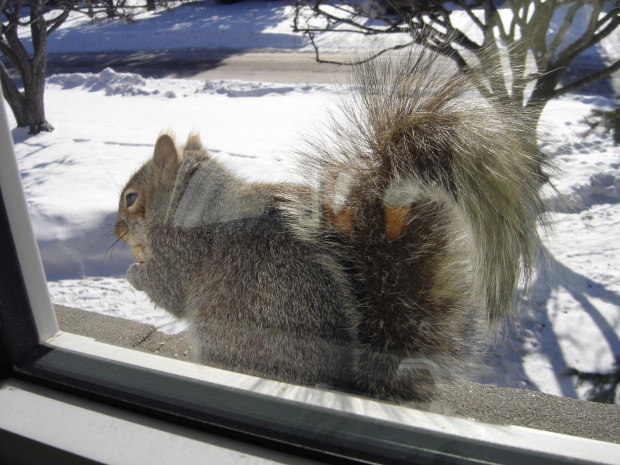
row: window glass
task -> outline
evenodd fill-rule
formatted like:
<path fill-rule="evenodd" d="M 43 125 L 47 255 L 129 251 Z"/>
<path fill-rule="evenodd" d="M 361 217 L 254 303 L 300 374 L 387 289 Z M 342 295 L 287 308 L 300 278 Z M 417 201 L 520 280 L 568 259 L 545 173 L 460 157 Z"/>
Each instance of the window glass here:
<path fill-rule="evenodd" d="M 195 79 L 198 71 L 152 70 L 130 53 L 115 57 L 125 67 L 63 70 L 53 53 L 68 52 L 66 37 L 49 43 L 51 70 L 45 90 L 45 113 L 56 130 L 33 135 L 17 125 L 7 106 L 18 164 L 52 299 L 62 330 L 260 377 L 399 402 L 437 412 L 545 428 L 538 415 L 488 412 L 486 403 L 499 398 L 518 404 L 531 394 L 490 388 L 512 388 L 576 399 L 619 400 L 614 384 L 576 383 L 582 373 L 616 373 L 620 346 L 618 253 L 609 240 L 615 232 L 620 174 L 614 142 L 597 131 L 583 138 L 591 110 L 614 104 L 607 94 L 570 94 L 549 102 L 542 116 L 547 128 L 540 142 L 564 176 L 551 174 L 552 189 L 545 191 L 552 234 L 543 242 L 541 267 L 531 279 L 529 293 L 515 298 L 524 311 L 514 324 L 499 323 L 497 341 L 484 338 L 486 313 L 478 314 L 477 307 L 504 307 L 512 301 L 501 292 L 502 282 L 522 279 L 505 250 L 521 245 L 499 239 L 504 205 L 515 215 L 507 228 L 532 227 L 521 213 L 536 214 L 536 198 L 530 197 L 535 169 L 498 158 L 497 166 L 454 165 L 453 158 L 480 152 L 483 165 L 492 160 L 498 146 L 519 155 L 507 115 L 494 130 L 482 126 L 493 119 L 474 92 L 446 82 L 440 89 L 454 94 L 444 111 L 472 112 L 459 145 L 444 149 L 454 127 L 433 115 L 414 128 L 430 146 L 428 160 L 421 154 L 414 173 L 401 168 L 399 158 L 390 159 L 392 176 L 384 185 L 367 175 L 386 159 L 367 156 L 410 150 L 410 141 L 390 123 L 354 117 L 333 133 L 327 127 L 364 109 L 333 105 L 339 98 L 349 103 L 356 90 L 333 85 L 345 75 L 337 67 L 313 75 L 310 83 L 289 71 L 285 53 L 263 53 L 232 58 L 225 53 L 210 55 L 215 71 Z M 96 48 L 98 31 L 113 37 L 102 23 L 89 33 L 74 23 L 61 30 L 70 38 L 83 33 L 84 47 Z M 258 81 L 247 71 L 264 60 L 275 60 L 277 70 Z M 588 435 L 577 422 L 550 427 L 552 431 Z M 386 89 L 377 84 L 364 103 L 378 113 L 382 101 L 371 100 Z M 428 104 L 436 88 L 431 80 L 416 101 Z M 161 16 L 147 16 L 137 32 L 153 28 Z M 498 265 L 497 277 L 479 271 L 489 260 Z M 103 318 L 89 319 L 81 311 L 130 320 L 132 324 Z M 478 183 L 477 172 L 499 177 Z M 436 77 L 430 70 L 418 69 L 427 80 Z M 596 439 L 618 441 L 604 431 Z M 523 172 L 533 177 L 525 182 L 516 180 Z M 108 53 L 121 47 L 113 44 L 101 49 Z M 467 393 L 476 388 L 480 404 Z M 488 195 L 477 191 L 479 185 L 489 187 Z M 600 415 L 618 415 L 610 407 Z M 274 5 L 253 7 L 270 11 Z"/>

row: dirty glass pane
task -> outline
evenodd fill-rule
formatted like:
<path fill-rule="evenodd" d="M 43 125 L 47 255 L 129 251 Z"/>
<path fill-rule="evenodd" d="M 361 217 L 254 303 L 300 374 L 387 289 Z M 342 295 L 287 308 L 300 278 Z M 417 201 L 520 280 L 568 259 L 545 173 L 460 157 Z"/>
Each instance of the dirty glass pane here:
<path fill-rule="evenodd" d="M 618 203 L 618 156 L 613 141 L 600 130 L 583 137 L 589 126 L 584 120 L 594 109 L 613 109 L 614 79 L 591 90 L 564 95 L 546 104 L 537 142 L 512 113 L 496 112 L 468 79 L 440 77 L 417 62 L 418 79 L 408 105 L 425 105 L 419 121 L 408 121 L 398 107 L 410 90 L 385 85 L 401 75 L 366 76 L 364 98 L 350 105 L 359 88 L 334 85 L 347 80 L 342 67 L 315 64 L 310 45 L 288 29 L 292 7 L 278 3 L 254 5 L 217 5 L 221 14 L 195 19 L 192 5 L 179 6 L 171 13 L 143 13 L 135 26 L 74 18 L 49 39 L 45 104 L 47 118 L 56 130 L 32 135 L 9 117 L 24 189 L 60 327 L 65 331 L 256 376 L 396 402 L 434 411 L 616 441 L 617 435 L 587 427 L 568 406 L 563 420 L 549 426 L 536 408 L 512 410 L 510 405 L 549 400 L 544 394 L 617 403 L 617 388 L 612 380 L 619 351 L 617 251 L 613 243 Z M 206 32 L 199 46 L 183 33 L 182 51 L 167 48 L 182 24 L 199 23 Z M 518 164 L 506 158 L 536 152 L 539 144 L 562 175 L 544 167 L 542 177 L 531 160 Z M 540 267 L 529 276 L 519 270 L 532 254 L 540 256 Z M 591 404 L 599 416 L 618 417 L 615 407 Z M 535 235 L 538 226 L 543 240 L 539 251 L 523 237 Z M 504 324 L 505 309 L 514 304 L 522 312 Z M 545 185 L 543 208 L 534 194 L 539 182 Z M 550 234 L 533 218 L 540 214 L 554 233 Z M 571 70 L 578 75 L 592 64 L 585 62 Z M 416 161 L 407 167 L 401 154 L 409 154 Z M 450 65 L 431 63 L 453 74 Z M 167 38 L 164 47 L 153 31 Z M 258 53 L 240 52 L 249 48 L 264 49 Z M 346 59 L 347 52 L 329 58 Z"/>

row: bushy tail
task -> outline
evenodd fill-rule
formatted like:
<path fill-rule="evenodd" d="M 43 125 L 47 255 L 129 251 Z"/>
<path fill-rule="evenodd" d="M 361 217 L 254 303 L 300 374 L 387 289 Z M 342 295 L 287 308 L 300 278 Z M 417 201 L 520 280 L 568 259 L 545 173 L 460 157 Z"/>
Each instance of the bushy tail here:
<path fill-rule="evenodd" d="M 357 343 L 356 367 L 361 388 L 379 396 L 398 399 L 427 396 L 424 386 L 438 373 L 454 373 L 474 353 L 479 329 L 505 319 L 512 309 L 517 290 L 526 282 L 534 267 L 539 241 L 536 222 L 544 207 L 539 195 L 539 159 L 535 137 L 524 114 L 479 96 L 472 76 L 450 68 L 451 61 L 428 52 L 407 52 L 385 56 L 354 67 L 352 94 L 346 95 L 333 119 L 331 136 L 320 142 L 312 142 L 305 154 L 304 167 L 314 166 L 319 190 L 315 221 L 306 221 L 303 230 L 319 230 L 336 240 L 359 303 L 359 311 L 351 316 L 353 336 Z"/>

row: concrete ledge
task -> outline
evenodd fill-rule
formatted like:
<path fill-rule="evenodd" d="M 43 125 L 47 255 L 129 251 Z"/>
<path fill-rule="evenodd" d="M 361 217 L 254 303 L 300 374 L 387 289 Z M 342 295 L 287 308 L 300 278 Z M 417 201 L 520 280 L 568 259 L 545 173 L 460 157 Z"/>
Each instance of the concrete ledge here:
<path fill-rule="evenodd" d="M 538 392 L 494 387 L 473 383 L 461 383 L 457 385 L 440 385 L 437 399 L 431 403 L 417 405 L 421 409 L 497 424 L 514 425 L 620 444 L 620 406 L 590 402 L 558 397 Z M 184 360 L 190 360 L 190 348 L 185 332 L 172 336 L 156 331 L 153 326 L 138 323 L 123 319 L 62 306 L 55 305 L 58 322 L 62 331 L 93 338 L 98 341 L 151 352 Z"/>
<path fill-rule="evenodd" d="M 437 399 L 432 403 L 447 406 L 444 413 L 496 424 L 513 425 L 620 444 L 620 406 L 559 397 L 539 392 L 505 388 L 473 383 L 466 383 L 455 386 L 442 386 Z"/>
<path fill-rule="evenodd" d="M 187 341 L 185 332 L 171 336 L 158 331 L 151 325 L 147 325 L 124 319 L 59 305 L 54 305 L 59 326 L 62 331 L 89 337 L 101 342 L 147 351 L 163 355 L 186 360 L 190 360 L 190 346 Z"/>

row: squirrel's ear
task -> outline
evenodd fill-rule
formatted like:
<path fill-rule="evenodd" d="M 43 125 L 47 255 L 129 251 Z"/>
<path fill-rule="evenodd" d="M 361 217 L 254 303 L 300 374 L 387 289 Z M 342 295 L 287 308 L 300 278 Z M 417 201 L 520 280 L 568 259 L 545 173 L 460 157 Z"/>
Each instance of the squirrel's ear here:
<path fill-rule="evenodd" d="M 184 150 L 200 151 L 204 151 L 204 149 L 202 145 L 202 143 L 198 134 L 194 132 L 193 132 L 189 134 L 187 141 L 185 145 Z"/>
<path fill-rule="evenodd" d="M 170 168 L 176 166 L 179 160 L 179 156 L 173 139 L 169 135 L 165 134 L 159 137 L 155 145 L 153 157 L 154 164 L 162 174 L 162 181 L 167 178 L 166 174 L 173 174 L 169 172 Z"/>

